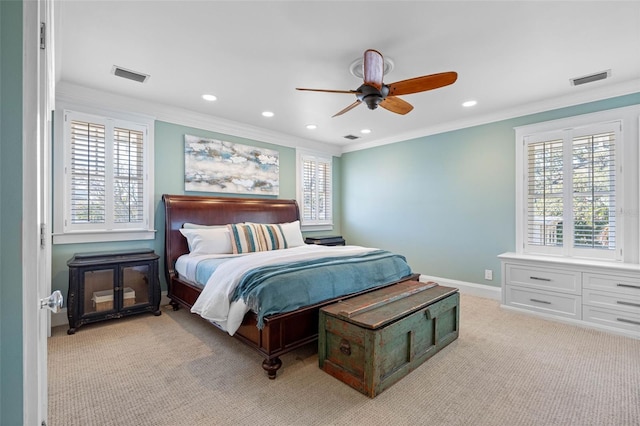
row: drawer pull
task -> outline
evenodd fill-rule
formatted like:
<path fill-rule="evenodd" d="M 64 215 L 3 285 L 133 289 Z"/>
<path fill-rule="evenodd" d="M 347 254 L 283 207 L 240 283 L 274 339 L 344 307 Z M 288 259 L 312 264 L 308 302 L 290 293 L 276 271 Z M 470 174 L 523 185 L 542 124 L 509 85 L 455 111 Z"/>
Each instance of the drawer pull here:
<path fill-rule="evenodd" d="M 345 340 L 347 339 L 342 339 L 339 347 L 340 352 L 347 356 L 350 356 L 351 354 L 351 349 L 349 341 Z"/>
<path fill-rule="evenodd" d="M 640 325 L 640 321 L 636 321 L 623 318 L 617 318 L 617 321 L 622 322 L 628 323 L 636 325 Z"/>
<path fill-rule="evenodd" d="M 530 276 L 530 279 L 535 280 L 541 281 L 545 281 L 550 282 L 551 280 L 550 278 L 546 278 L 540 277 Z"/>
<path fill-rule="evenodd" d="M 551 302 L 537 299 L 530 299 L 530 301 L 544 304 L 551 304 Z"/>
<path fill-rule="evenodd" d="M 640 289 L 640 286 L 636 285 L 626 284 L 620 283 L 615 284 L 619 287 L 624 287 L 631 288 Z"/>
<path fill-rule="evenodd" d="M 637 307 L 640 307 L 640 303 L 636 303 L 623 301 L 618 301 L 615 303 L 622 305 Z"/>

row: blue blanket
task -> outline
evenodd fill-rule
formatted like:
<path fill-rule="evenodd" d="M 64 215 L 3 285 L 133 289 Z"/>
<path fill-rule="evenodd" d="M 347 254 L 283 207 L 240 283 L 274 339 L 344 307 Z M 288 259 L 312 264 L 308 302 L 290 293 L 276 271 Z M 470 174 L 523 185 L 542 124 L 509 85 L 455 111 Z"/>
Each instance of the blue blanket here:
<path fill-rule="evenodd" d="M 264 317 L 272 314 L 288 312 L 334 298 L 350 294 L 399 280 L 411 274 L 411 270 L 404 256 L 381 250 L 376 250 L 355 256 L 329 257 L 319 259 L 274 265 L 253 269 L 244 275 L 236 288 L 231 300 L 243 299 L 247 306 L 258 315 L 258 328 L 264 328 Z"/>

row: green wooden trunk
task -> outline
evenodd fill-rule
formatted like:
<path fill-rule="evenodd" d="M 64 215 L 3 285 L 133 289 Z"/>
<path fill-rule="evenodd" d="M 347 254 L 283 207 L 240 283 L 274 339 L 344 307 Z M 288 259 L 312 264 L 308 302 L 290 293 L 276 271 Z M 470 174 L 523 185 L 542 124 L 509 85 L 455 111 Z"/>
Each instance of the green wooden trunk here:
<path fill-rule="evenodd" d="M 333 304 L 321 309 L 319 319 L 319 365 L 321 369 L 366 395 L 373 398 L 408 374 L 441 349 L 456 339 L 459 333 L 459 295 L 457 289 L 438 285 L 434 283 L 423 283 L 416 281 L 404 281 L 394 285 Z"/>

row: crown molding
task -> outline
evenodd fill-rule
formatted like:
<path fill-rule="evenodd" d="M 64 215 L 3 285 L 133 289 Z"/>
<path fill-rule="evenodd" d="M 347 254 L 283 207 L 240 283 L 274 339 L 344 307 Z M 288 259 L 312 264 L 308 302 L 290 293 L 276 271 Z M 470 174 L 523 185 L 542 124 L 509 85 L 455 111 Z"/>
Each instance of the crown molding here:
<path fill-rule="evenodd" d="M 587 91 L 583 90 L 571 95 L 558 97 L 538 102 L 526 104 L 512 108 L 464 120 L 457 120 L 396 135 L 392 137 L 351 144 L 343 146 L 342 153 L 352 152 L 419 138 L 447 132 L 501 121 L 573 106 L 636 93 L 640 93 L 640 80 L 632 80 L 620 84 L 601 87 Z"/>
<path fill-rule="evenodd" d="M 56 84 L 56 99 L 64 102 L 79 103 L 96 106 L 96 99 L 99 99 L 100 109 L 120 111 L 152 117 L 157 120 L 248 139 L 293 148 L 305 148 L 323 152 L 335 156 L 340 156 L 342 151 L 340 146 L 305 139 L 245 124 L 176 107 L 137 99 L 69 83 L 63 81 Z"/>
<path fill-rule="evenodd" d="M 200 113 L 168 105 L 155 103 L 102 91 L 65 82 L 58 83 L 56 87 L 56 98 L 64 101 L 95 105 L 95 99 L 100 99 L 101 108 L 115 110 L 126 110 L 127 112 L 150 116 L 158 120 L 248 139 L 294 148 L 301 148 L 319 151 L 339 157 L 344 153 L 357 151 L 462 129 L 553 110 L 640 92 L 640 80 L 633 80 L 611 86 L 605 86 L 589 90 L 581 90 L 574 94 L 523 105 L 468 119 L 448 122 L 408 132 L 400 133 L 392 137 L 353 143 L 346 145 L 335 145 L 306 139 Z"/>

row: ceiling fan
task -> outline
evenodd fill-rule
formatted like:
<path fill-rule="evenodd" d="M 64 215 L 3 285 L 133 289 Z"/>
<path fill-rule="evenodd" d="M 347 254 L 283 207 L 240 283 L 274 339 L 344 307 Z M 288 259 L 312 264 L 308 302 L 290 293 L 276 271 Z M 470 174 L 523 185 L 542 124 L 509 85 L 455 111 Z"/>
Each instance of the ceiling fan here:
<path fill-rule="evenodd" d="M 372 110 L 380 106 L 392 112 L 403 115 L 411 111 L 414 107 L 407 102 L 397 97 L 398 96 L 432 90 L 452 84 L 457 80 L 457 72 L 447 72 L 428 75 L 400 81 L 388 85 L 383 83 L 384 67 L 384 60 L 381 53 L 372 49 L 364 51 L 363 64 L 363 83 L 357 90 L 333 90 L 298 88 L 296 90 L 307 91 L 356 94 L 357 100 L 331 117 L 335 117 L 345 113 L 364 102 Z"/>

